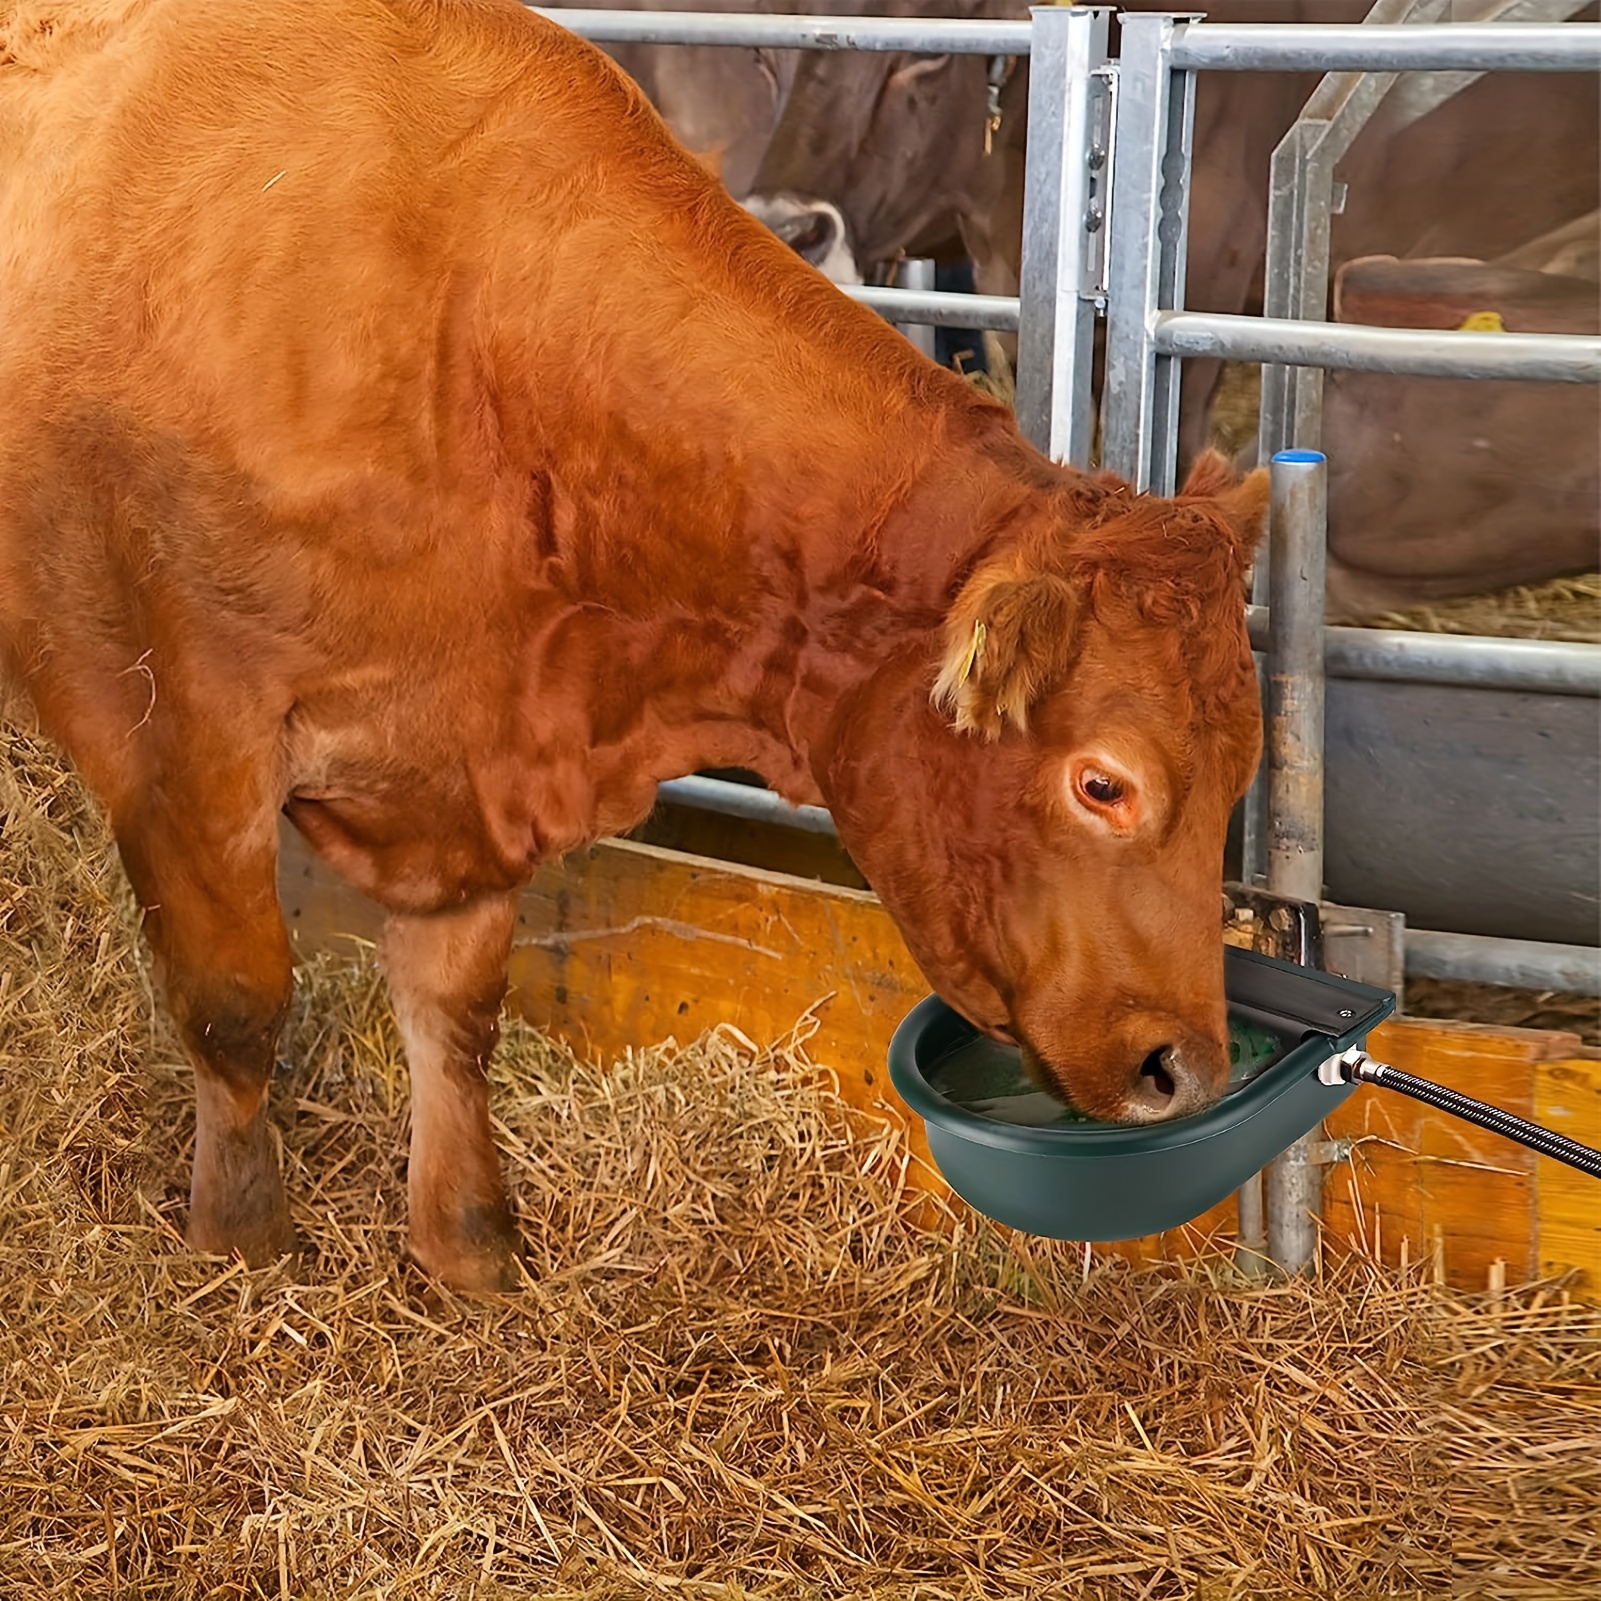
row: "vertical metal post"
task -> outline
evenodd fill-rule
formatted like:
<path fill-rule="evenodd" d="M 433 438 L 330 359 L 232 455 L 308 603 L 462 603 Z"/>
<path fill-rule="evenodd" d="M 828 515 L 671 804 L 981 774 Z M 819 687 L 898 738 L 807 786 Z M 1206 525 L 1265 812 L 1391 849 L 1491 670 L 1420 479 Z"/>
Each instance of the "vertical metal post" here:
<path fill-rule="evenodd" d="M 1032 28 L 1029 70 L 1029 135 L 1025 174 L 1016 411 L 1022 432 L 1054 460 L 1089 467 L 1093 435 L 1092 364 L 1095 317 L 1105 306 L 1104 269 L 1110 151 L 1109 87 L 1105 69 L 1111 11 L 1107 8 L 1044 6 L 1031 8 Z"/>
<path fill-rule="evenodd" d="M 1330 217 L 1342 207 L 1334 169 L 1395 81 L 1393 73 L 1327 73 L 1274 153 L 1270 170 L 1264 311 L 1267 316 L 1316 321 L 1326 316 L 1330 257 Z M 1295 1270 L 1305 1265 L 1314 1246 L 1311 1221 L 1320 1194 L 1321 1174 L 1307 1162 L 1305 1141 L 1268 1169 L 1264 1218 L 1261 1177 L 1253 1181 L 1258 1198 L 1241 1193 L 1241 1265 L 1247 1273 L 1267 1265 L 1252 1253 L 1260 1237 L 1272 1261 Z M 1293 444 L 1316 447 L 1322 439 L 1323 372 L 1267 363 L 1262 370 L 1259 460 L 1267 463 Z M 1285 841 L 1274 825 L 1280 791 L 1270 794 L 1272 761 L 1260 770 L 1245 798 L 1242 879 L 1275 887 L 1270 857 L 1278 851 L 1277 872 L 1285 873 Z M 1261 668 L 1264 703 L 1273 704 L 1268 676 L 1291 650 L 1305 660 L 1321 637 L 1325 510 L 1319 510 L 1317 614 L 1274 622 L 1272 659 Z M 1376 0 L 1365 21 L 1375 26 L 1436 20 L 1445 13 L 1447 0 Z M 1275 604 L 1275 571 L 1282 556 L 1275 539 L 1259 557 L 1253 579 L 1253 599 L 1259 604 Z M 1317 874 L 1303 873 L 1304 878 L 1321 878 L 1321 827 L 1319 823 Z M 1261 1233 L 1248 1237 L 1244 1225 L 1248 1213 Z M 1321 900 L 1320 881 L 1303 898 Z M 1321 765 L 1321 710 L 1315 757 Z"/>
<path fill-rule="evenodd" d="M 1124 14 L 1116 106 L 1115 163 L 1112 194 L 1106 370 L 1102 409 L 1103 464 L 1139 488 L 1170 494 L 1175 487 L 1179 360 L 1155 353 L 1150 331 L 1155 311 L 1183 307 L 1191 144 L 1193 132 L 1194 74 L 1171 69 L 1173 45 L 1194 15 Z"/>
<path fill-rule="evenodd" d="M 1321 321 L 1327 313 L 1331 216 L 1343 208 L 1334 177 L 1335 167 L 1396 81 L 1393 74 L 1347 72 L 1326 74 L 1273 154 L 1270 168 L 1264 306 L 1266 317 Z M 1322 443 L 1323 371 L 1267 363 L 1262 369 L 1258 460 L 1266 465 L 1278 451 L 1295 446 L 1314 449 Z M 1242 878 L 1248 884 L 1262 881 L 1266 871 L 1267 831 L 1266 774 L 1260 771 L 1245 799 Z M 1376 0 L 1364 22 L 1374 26 L 1437 20 L 1445 12 L 1446 0 Z M 1268 604 L 1270 552 L 1260 554 L 1253 579 L 1253 601 Z"/>
<path fill-rule="evenodd" d="M 931 291 L 936 287 L 936 264 L 932 257 L 906 258 L 900 263 L 897 278 L 898 287 L 908 289 Z M 936 330 L 931 324 L 901 323 L 896 327 L 911 343 L 930 359 L 934 359 L 936 350 Z"/>
<path fill-rule="evenodd" d="M 1267 836 L 1267 886 L 1270 892 L 1316 903 L 1323 897 L 1324 595 L 1326 555 L 1327 472 L 1325 456 L 1314 450 L 1286 450 L 1273 456 L 1269 529 L 1271 633 L 1268 665 L 1267 738 L 1269 821 Z M 1321 1203 L 1321 1170 L 1311 1157 L 1311 1136 L 1304 1137 L 1270 1164 L 1266 1176 L 1268 1257 L 1284 1271 L 1299 1272 L 1310 1263 L 1316 1246 L 1315 1220 Z"/>
<path fill-rule="evenodd" d="M 1331 216 L 1344 206 L 1333 177 L 1335 168 L 1397 80 L 1393 73 L 1327 73 L 1271 157 L 1264 311 L 1267 317 L 1317 321 L 1325 318 L 1329 281 Z M 1315 448 L 1321 441 L 1323 370 L 1269 364 L 1263 367 L 1259 461 L 1269 462 L 1274 453 L 1295 445 Z M 1447 14 L 1448 0 L 1376 0 L 1364 23 L 1375 26 L 1436 21 Z"/>
<path fill-rule="evenodd" d="M 1267 1252 L 1267 1229 L 1264 1173 L 1257 1172 L 1244 1182 L 1236 1193 L 1237 1217 L 1236 1243 L 1234 1261 L 1237 1270 L 1246 1278 L 1257 1279 L 1271 1274 L 1271 1264 Z"/>

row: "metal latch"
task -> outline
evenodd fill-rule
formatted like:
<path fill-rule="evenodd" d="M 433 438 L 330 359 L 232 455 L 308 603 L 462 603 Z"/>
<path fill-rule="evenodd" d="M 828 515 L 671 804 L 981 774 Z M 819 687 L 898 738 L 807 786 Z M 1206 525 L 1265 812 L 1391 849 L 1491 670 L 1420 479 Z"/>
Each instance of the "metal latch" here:
<path fill-rule="evenodd" d="M 1112 196 L 1112 176 L 1115 159 L 1116 102 L 1119 78 L 1116 62 L 1108 62 L 1092 69 L 1088 110 L 1089 135 L 1087 155 L 1086 206 L 1083 222 L 1085 237 L 1079 294 L 1095 301 L 1099 311 L 1104 312 L 1108 291 L 1108 270 Z"/>

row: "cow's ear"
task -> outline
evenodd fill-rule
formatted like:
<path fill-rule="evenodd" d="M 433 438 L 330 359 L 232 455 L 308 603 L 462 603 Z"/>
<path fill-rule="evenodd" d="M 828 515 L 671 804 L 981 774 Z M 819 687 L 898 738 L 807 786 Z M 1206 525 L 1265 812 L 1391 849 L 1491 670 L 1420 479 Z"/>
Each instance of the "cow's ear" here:
<path fill-rule="evenodd" d="M 1212 501 L 1231 537 L 1242 568 L 1249 566 L 1266 526 L 1270 492 L 1270 475 L 1266 469 L 1257 468 L 1236 482 L 1234 471 L 1227 459 L 1214 449 L 1200 453 L 1186 480 L 1180 495 L 1184 498 L 1204 498 Z"/>
<path fill-rule="evenodd" d="M 1081 596 L 1067 577 L 1050 574 L 1021 574 L 1009 562 L 980 569 L 964 585 L 946 623 L 944 652 L 933 692 L 934 703 L 952 714 L 956 729 L 975 732 L 985 739 L 997 738 L 1007 723 L 1024 732 L 1032 705 L 1065 676 L 1076 653 Z"/>

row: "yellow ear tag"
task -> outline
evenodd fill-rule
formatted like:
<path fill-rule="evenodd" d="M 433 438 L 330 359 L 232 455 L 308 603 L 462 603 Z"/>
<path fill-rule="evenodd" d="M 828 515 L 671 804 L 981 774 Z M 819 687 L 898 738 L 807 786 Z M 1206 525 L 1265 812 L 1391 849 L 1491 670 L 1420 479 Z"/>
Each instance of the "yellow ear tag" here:
<path fill-rule="evenodd" d="M 1507 331 L 1500 313 L 1491 310 L 1484 310 L 1469 315 L 1459 326 L 1458 331 L 1469 331 L 1503 333 Z"/>
<path fill-rule="evenodd" d="M 956 674 L 956 683 L 960 685 L 965 684 L 970 675 L 983 646 L 987 632 L 986 624 L 981 620 L 975 622 L 972 637 Z"/>

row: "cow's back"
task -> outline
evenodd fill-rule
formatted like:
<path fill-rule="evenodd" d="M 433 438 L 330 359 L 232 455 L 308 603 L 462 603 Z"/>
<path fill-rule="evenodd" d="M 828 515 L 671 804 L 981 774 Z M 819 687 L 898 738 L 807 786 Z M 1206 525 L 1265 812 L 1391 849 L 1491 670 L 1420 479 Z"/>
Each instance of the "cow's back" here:
<path fill-rule="evenodd" d="M 796 571 L 857 572 L 856 540 L 940 453 L 945 417 L 987 414 L 962 428 L 993 429 L 993 408 L 792 257 L 671 140 L 644 98 L 600 53 L 511 1 L 121 0 L 53 34 L 9 16 L 31 47 L 0 59 L 0 394 L 0 668 L 21 666 L 47 726 L 76 753 L 109 752 L 93 781 L 102 794 L 137 783 L 129 765 L 192 722 L 254 719 L 254 741 L 289 739 L 288 772 L 408 749 L 432 771 L 494 743 L 518 682 L 562 618 L 596 602 L 637 619 L 644 642 L 676 605 L 746 617 L 751 593 L 787 593 Z M 963 529 L 925 535 L 931 573 Z"/>
<path fill-rule="evenodd" d="M 275 739 L 291 704 L 327 689 L 340 664 L 371 683 L 402 680 L 407 657 L 446 656 L 500 622 L 527 507 L 526 483 L 511 504 L 487 412 L 482 300 L 486 275 L 518 224 L 500 214 L 515 186 L 543 195 L 538 214 L 553 260 L 585 209 L 627 210 L 626 188 L 649 181 L 621 159 L 608 192 L 599 129 L 636 119 L 647 128 L 629 147 L 670 151 L 639 96 L 595 53 L 506 0 L 451 4 L 109 0 L 100 5 L 21 6 L 0 16 L 0 385 L 8 411 L 0 439 L 0 671 L 22 676 L 44 719 L 111 802 L 172 754 L 159 749 L 165 725 L 259 715 L 258 739 Z M 519 138 L 498 128 L 508 104 Z"/>
<path fill-rule="evenodd" d="M 142 408 L 167 403 L 186 432 L 220 404 L 270 432 L 299 417 L 307 441 L 323 440 L 353 410 L 370 414 L 375 380 L 386 393 L 385 433 L 393 439 L 403 388 L 420 377 L 405 333 L 425 325 L 444 264 L 473 224 L 474 144 L 519 76 L 573 70 L 582 61 L 553 30 L 528 28 L 520 7 L 479 0 L 451 6 L 282 3 L 259 7 L 199 0 L 122 0 L 46 35 L 35 6 L 15 26 L 31 23 L 31 52 L 0 67 L 0 123 L 7 156 L 0 208 L 6 239 L 5 296 L 44 338 L 72 351 L 79 385 L 137 394 Z M 625 103 L 628 92 L 594 76 L 569 88 L 570 115 L 583 117 L 606 92 Z M 8 340 L 9 378 L 28 388 L 27 353 Z M 552 95 L 550 151 L 561 150 L 561 108 Z"/>

